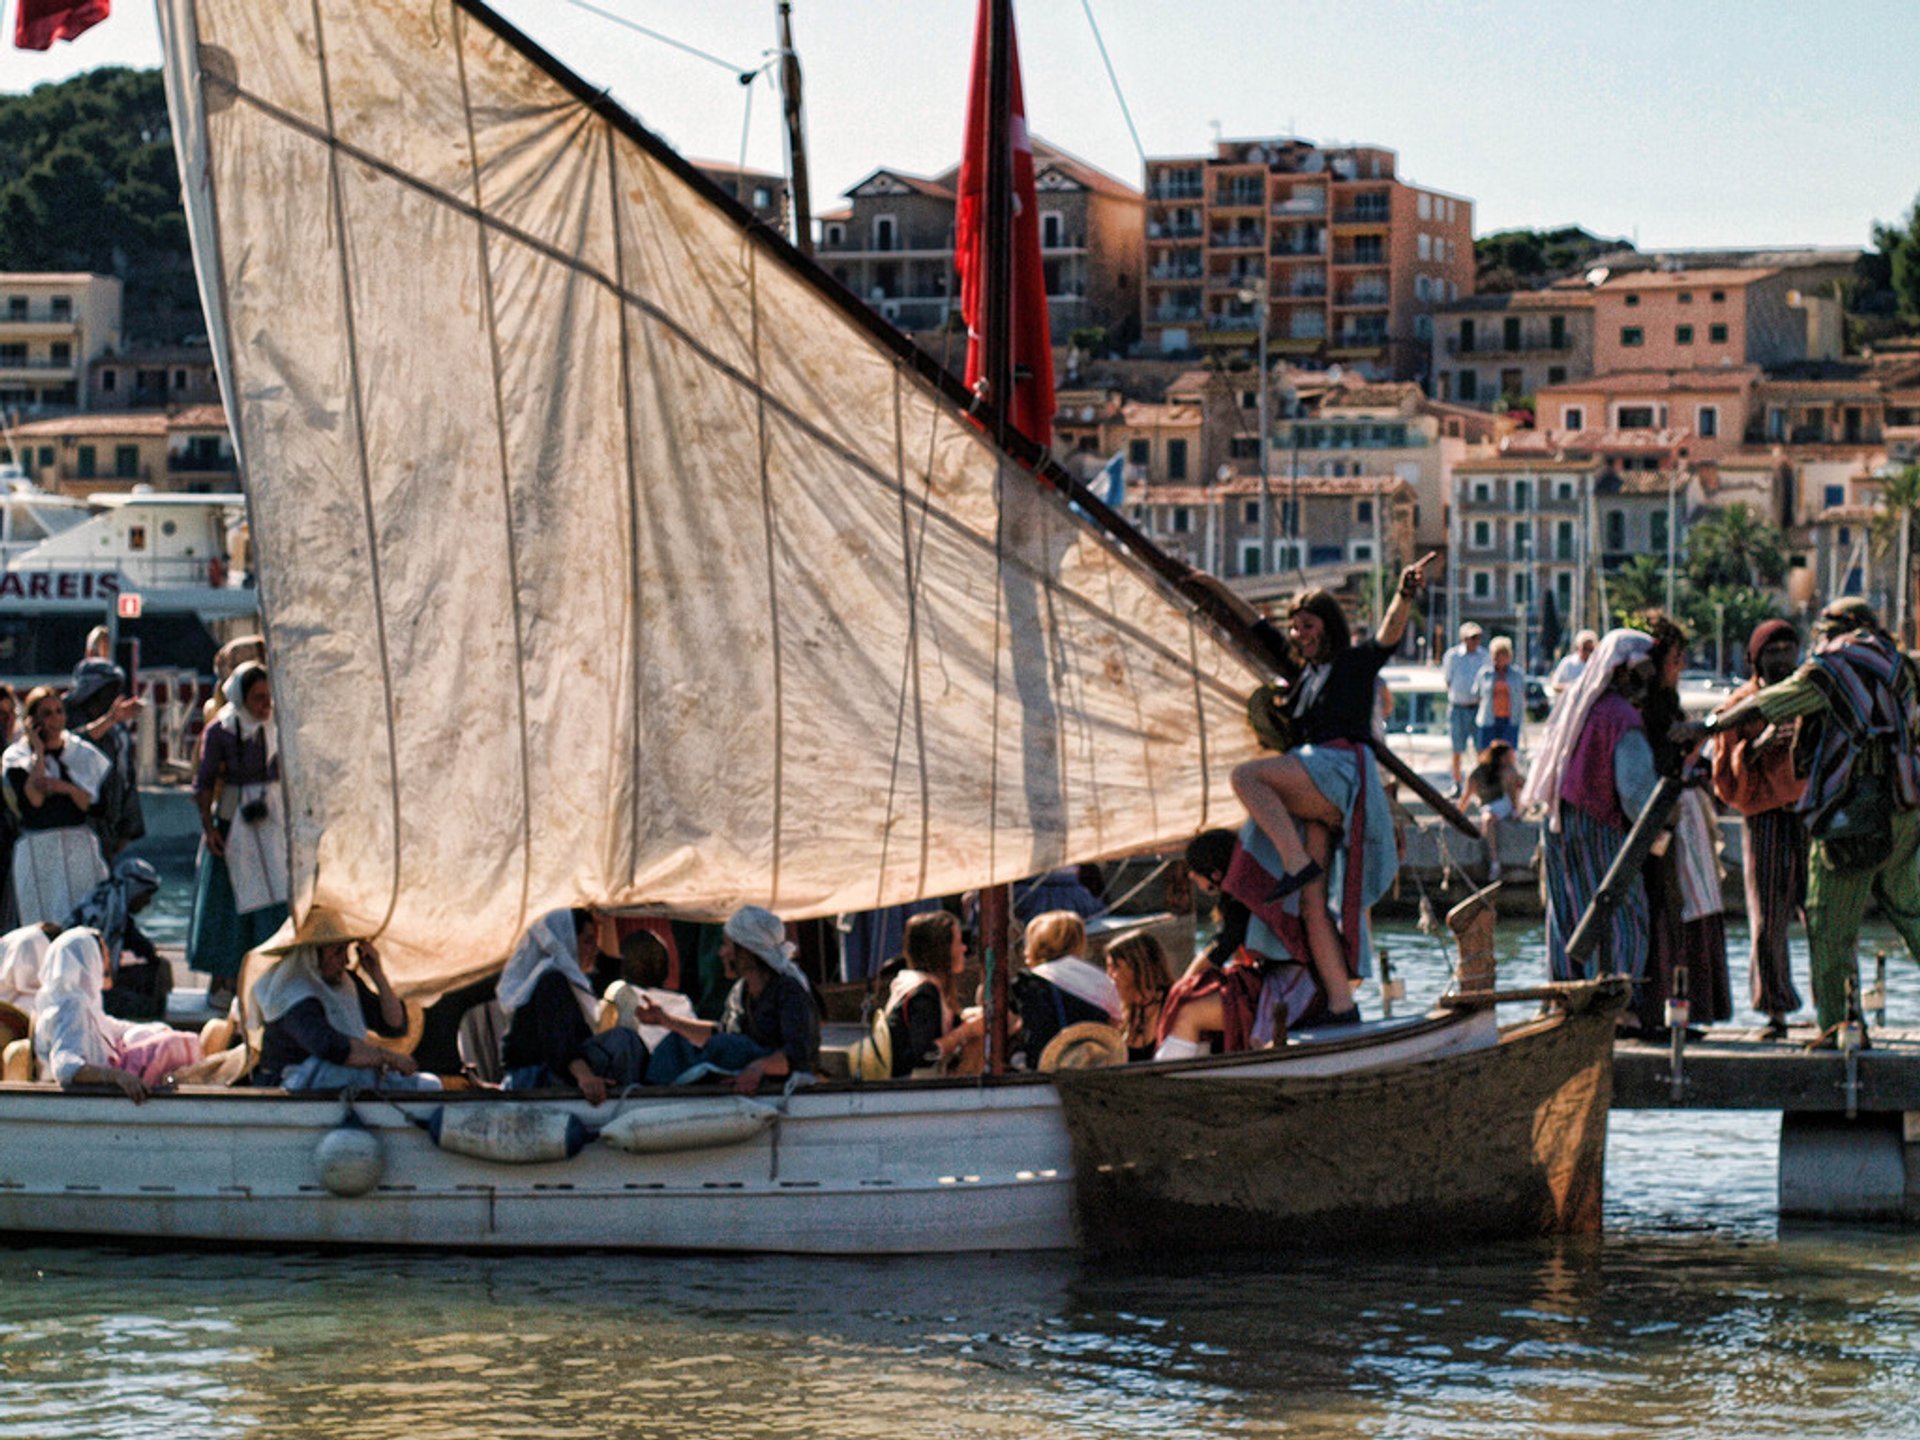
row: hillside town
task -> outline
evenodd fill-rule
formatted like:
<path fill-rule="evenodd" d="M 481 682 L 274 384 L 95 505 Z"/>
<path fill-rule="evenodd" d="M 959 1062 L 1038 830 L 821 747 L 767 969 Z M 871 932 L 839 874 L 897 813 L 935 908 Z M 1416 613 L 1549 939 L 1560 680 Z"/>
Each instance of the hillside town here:
<path fill-rule="evenodd" d="M 1862 596 L 1903 627 L 1914 609 L 1893 513 L 1918 498 L 1893 482 L 1920 458 L 1920 339 L 1850 313 L 1871 253 L 1817 246 L 1647 252 L 1592 239 L 1569 273 L 1530 276 L 1532 287 L 1478 292 L 1472 198 L 1401 179 L 1394 150 L 1376 145 L 1325 146 L 1294 137 L 1219 141 L 1209 155 L 1149 157 L 1141 188 L 1034 138 L 1041 244 L 1058 379 L 1053 451 L 1161 546 L 1263 605 L 1302 588 L 1329 588 L 1363 621 L 1380 613 L 1383 580 L 1420 553 L 1439 552 L 1443 570 L 1408 652 L 1434 658 L 1465 621 L 1515 636 L 1522 670 L 1543 670 L 1577 632 L 1673 596 L 1667 578 L 1688 572 L 1690 531 L 1725 521 L 1763 552 L 1739 593 L 1707 595 L 1716 577 L 1695 572 L 1685 595 L 1699 663 L 1729 669 L 1727 640 L 1770 613 L 1806 617 L 1832 598 Z M 56 494 L 236 491 L 240 478 L 204 339 L 131 342 L 123 331 L 124 282 L 94 272 L 0 274 L 0 453 L 17 478 Z M 965 352 L 953 258 L 957 169 L 927 177 L 879 165 L 813 223 L 824 269 L 952 369 Z M 699 168 L 772 228 L 789 227 L 793 204 L 784 175 L 707 161 Z"/>

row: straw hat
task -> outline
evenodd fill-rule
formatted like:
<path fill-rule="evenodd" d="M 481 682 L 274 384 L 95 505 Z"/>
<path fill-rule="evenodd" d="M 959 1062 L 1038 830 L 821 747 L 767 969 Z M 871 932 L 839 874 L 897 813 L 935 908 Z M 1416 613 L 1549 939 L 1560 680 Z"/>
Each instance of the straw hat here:
<path fill-rule="evenodd" d="M 0 1002 L 0 1046 L 15 1040 L 29 1038 L 31 1027 L 31 1019 L 25 1011 L 10 1003 Z"/>
<path fill-rule="evenodd" d="M 1037 1067 L 1042 1072 L 1099 1068 L 1124 1064 L 1128 1058 L 1124 1034 L 1114 1026 L 1097 1022 L 1082 1022 L 1063 1028 L 1043 1049 Z"/>
<path fill-rule="evenodd" d="M 282 954 L 302 946 L 317 946 L 367 940 L 372 938 L 367 929 L 353 927 L 336 911 L 326 906 L 313 906 L 288 938 L 260 947 L 259 953 L 269 955 Z"/>

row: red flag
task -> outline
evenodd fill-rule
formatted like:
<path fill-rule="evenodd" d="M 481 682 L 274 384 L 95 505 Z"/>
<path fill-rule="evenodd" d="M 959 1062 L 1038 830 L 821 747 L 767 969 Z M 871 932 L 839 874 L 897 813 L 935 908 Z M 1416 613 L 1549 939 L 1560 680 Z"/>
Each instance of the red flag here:
<path fill-rule="evenodd" d="M 1004 397 L 992 397 L 1006 410 L 1011 425 L 1041 446 L 1048 445 L 1055 400 L 1044 268 L 1041 261 L 1033 153 L 1026 122 L 1017 47 L 1011 44 L 1010 132 L 1012 148 L 1011 358 L 1014 390 L 1009 404 Z M 969 334 L 965 379 L 971 388 L 983 377 L 984 288 L 989 136 L 988 36 L 990 0 L 980 0 L 968 106 L 965 147 L 959 175 L 956 215 L 956 269 L 960 277 L 962 312 Z"/>
<path fill-rule="evenodd" d="M 57 40 L 71 40 L 99 22 L 108 18 L 111 0 L 18 0 L 15 34 L 16 48 L 45 51 Z"/>

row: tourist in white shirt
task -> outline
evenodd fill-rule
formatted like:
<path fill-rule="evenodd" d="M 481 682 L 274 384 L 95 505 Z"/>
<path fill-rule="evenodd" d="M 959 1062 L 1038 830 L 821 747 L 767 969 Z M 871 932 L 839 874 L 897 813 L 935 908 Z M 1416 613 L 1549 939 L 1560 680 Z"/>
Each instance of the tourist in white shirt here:
<path fill-rule="evenodd" d="M 1587 663 L 1598 644 L 1598 635 L 1589 629 L 1580 631 L 1576 637 L 1573 648 L 1553 669 L 1549 678 L 1549 691 L 1555 699 L 1573 686 L 1584 672 Z"/>
<path fill-rule="evenodd" d="M 1458 628 L 1459 643 L 1444 652 L 1440 663 L 1450 705 L 1449 726 L 1454 797 L 1462 794 L 1464 758 L 1477 750 L 1475 742 L 1475 719 L 1478 703 L 1473 684 L 1488 663 L 1489 656 L 1481 644 L 1482 627 L 1470 620 Z"/>

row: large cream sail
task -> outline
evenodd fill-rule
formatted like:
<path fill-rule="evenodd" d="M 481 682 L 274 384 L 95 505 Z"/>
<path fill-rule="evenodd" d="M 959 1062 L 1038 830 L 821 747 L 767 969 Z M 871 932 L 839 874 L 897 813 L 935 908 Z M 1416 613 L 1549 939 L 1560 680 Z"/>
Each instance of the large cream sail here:
<path fill-rule="evenodd" d="M 751 901 L 793 917 L 870 907 L 1178 840 L 1232 810 L 1227 773 L 1253 750 L 1240 705 L 1255 675 L 1171 590 L 993 448 L 906 352 L 700 183 L 662 144 L 469 0 L 160 0 L 170 98 L 202 294 L 248 486 L 280 722 L 296 910 L 321 902 L 380 930 L 398 978 L 418 989 L 497 963 L 531 915 L 590 900 L 711 916 Z"/>

